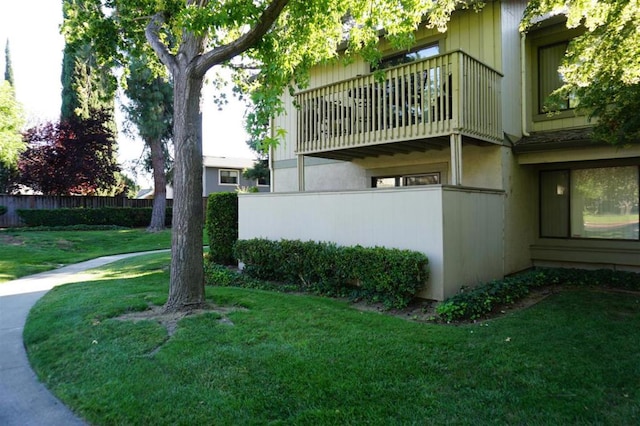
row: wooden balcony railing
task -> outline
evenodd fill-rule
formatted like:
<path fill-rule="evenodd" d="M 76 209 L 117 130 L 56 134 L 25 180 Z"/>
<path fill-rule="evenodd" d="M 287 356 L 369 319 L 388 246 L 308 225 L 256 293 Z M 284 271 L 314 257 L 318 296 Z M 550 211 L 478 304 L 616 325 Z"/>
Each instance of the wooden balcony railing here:
<path fill-rule="evenodd" d="M 298 110 L 297 154 L 312 154 L 405 141 L 446 136 L 452 133 L 458 133 L 486 141 L 500 143 L 503 138 L 501 121 L 500 90 L 501 74 L 462 52 L 457 51 L 385 70 L 382 77 L 372 74 L 305 91 L 296 95 Z"/>

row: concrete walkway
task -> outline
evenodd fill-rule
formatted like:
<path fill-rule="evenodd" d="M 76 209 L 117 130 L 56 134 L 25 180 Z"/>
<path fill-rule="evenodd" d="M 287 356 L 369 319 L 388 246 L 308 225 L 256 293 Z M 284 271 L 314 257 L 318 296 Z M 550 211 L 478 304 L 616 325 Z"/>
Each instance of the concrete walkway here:
<path fill-rule="evenodd" d="M 82 272 L 126 258 L 145 254 L 156 253 L 169 250 L 156 251 L 107 256 L 8 282 L 0 283 L 0 426 L 61 426 L 82 425 L 87 424 L 75 415 L 48 391 L 38 379 L 29 364 L 23 343 L 22 335 L 27 316 L 32 306 L 50 289 L 61 284 L 91 280 L 91 274 Z"/>

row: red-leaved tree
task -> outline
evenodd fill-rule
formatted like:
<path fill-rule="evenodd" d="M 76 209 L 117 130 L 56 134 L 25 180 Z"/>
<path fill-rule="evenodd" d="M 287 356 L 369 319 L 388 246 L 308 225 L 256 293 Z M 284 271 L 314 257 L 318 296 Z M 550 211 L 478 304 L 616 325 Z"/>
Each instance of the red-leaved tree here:
<path fill-rule="evenodd" d="M 20 175 L 19 183 L 45 195 L 95 195 L 100 191 L 108 191 L 116 185 L 115 173 L 120 170 L 115 157 L 116 142 L 113 130 L 109 128 L 109 115 L 103 112 L 95 111 L 86 119 L 76 117 L 57 123 L 48 122 L 25 131 L 24 138 L 29 147 L 21 154 L 18 165 Z"/>

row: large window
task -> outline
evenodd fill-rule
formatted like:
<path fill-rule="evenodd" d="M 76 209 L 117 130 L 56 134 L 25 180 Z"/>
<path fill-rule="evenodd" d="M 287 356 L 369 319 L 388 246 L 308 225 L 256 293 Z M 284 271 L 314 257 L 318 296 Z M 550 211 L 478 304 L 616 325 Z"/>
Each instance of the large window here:
<path fill-rule="evenodd" d="M 230 170 L 220 169 L 219 172 L 219 184 L 224 185 L 239 185 L 239 170 Z"/>
<path fill-rule="evenodd" d="M 540 173 L 540 233 L 542 237 L 573 238 L 590 238 L 636 240 L 640 239 L 639 234 L 640 221 L 639 202 L 639 166 L 634 166 L 546 171 Z"/>
<path fill-rule="evenodd" d="M 562 42 L 554 44 L 540 47 L 538 50 L 538 108 L 541 114 L 545 112 L 545 105 L 547 105 L 549 95 L 564 84 L 564 80 L 559 70 L 569 42 Z M 575 96 L 570 96 L 565 100 L 558 104 L 553 103 L 552 108 L 556 108 L 560 110 L 567 110 L 577 107 L 578 101 Z"/>

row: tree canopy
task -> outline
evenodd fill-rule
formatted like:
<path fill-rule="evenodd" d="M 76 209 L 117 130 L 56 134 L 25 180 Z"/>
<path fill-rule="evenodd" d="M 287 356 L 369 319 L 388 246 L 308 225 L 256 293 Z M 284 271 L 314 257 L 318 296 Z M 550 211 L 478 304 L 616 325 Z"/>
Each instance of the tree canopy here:
<path fill-rule="evenodd" d="M 174 87 L 174 198 L 172 226 L 172 258 L 169 296 L 166 310 L 180 310 L 202 303 L 204 299 L 202 248 L 202 127 L 200 105 L 201 90 L 207 71 L 216 66 L 226 66 L 235 71 L 235 81 L 240 90 L 249 93 L 253 108 L 248 120 L 249 133 L 259 141 L 269 141 L 269 119 L 282 110 L 281 95 L 289 85 L 306 86 L 311 65 L 337 57 L 338 47 L 344 44 L 346 56 L 361 52 L 367 60 L 374 62 L 380 57 L 376 49 L 381 32 L 396 47 L 409 47 L 415 30 L 427 15 L 426 25 L 444 27 L 456 6 L 469 4 L 463 0 L 374 0 L 367 2 L 359 0 L 175 0 L 154 1 L 142 0 L 67 0 L 65 5 L 63 30 L 68 42 L 81 41 L 90 45 L 99 62 L 105 66 L 126 65 L 125 52 L 140 57 L 145 53 L 158 59 L 154 68 L 159 74 L 166 70 L 172 75 Z"/>
<path fill-rule="evenodd" d="M 14 90 L 10 83 L 5 80 L 0 83 L 0 163 L 8 166 L 16 164 L 20 153 L 24 148 L 21 131 L 25 121 L 21 104 L 16 100 Z"/>
<path fill-rule="evenodd" d="M 568 47 L 563 64 L 560 69 L 566 84 L 555 93 L 556 99 L 572 94 L 579 99 L 579 108 L 587 112 L 589 117 L 597 119 L 595 128 L 596 136 L 612 143 L 624 143 L 640 140 L 640 5 L 634 0 L 597 1 L 569 0 L 535 0 L 529 2 L 520 29 L 526 31 L 534 26 L 535 18 L 547 14 L 565 14 L 567 28 L 584 27 L 584 33 L 571 41 Z"/>
<path fill-rule="evenodd" d="M 117 184 L 115 174 L 120 171 L 115 160 L 115 138 L 109 123 L 111 115 L 101 111 L 94 111 L 89 118 L 72 117 L 58 123 L 47 123 L 28 129 L 25 133 L 25 140 L 28 144 L 27 149 L 21 154 L 18 166 L 20 174 L 20 183 L 46 195 L 96 195 L 100 190 L 109 191 Z"/>
<path fill-rule="evenodd" d="M 9 45 L 9 41 L 7 38 L 5 49 L 5 67 L 4 78 L 11 86 L 15 85 L 12 65 Z"/>

